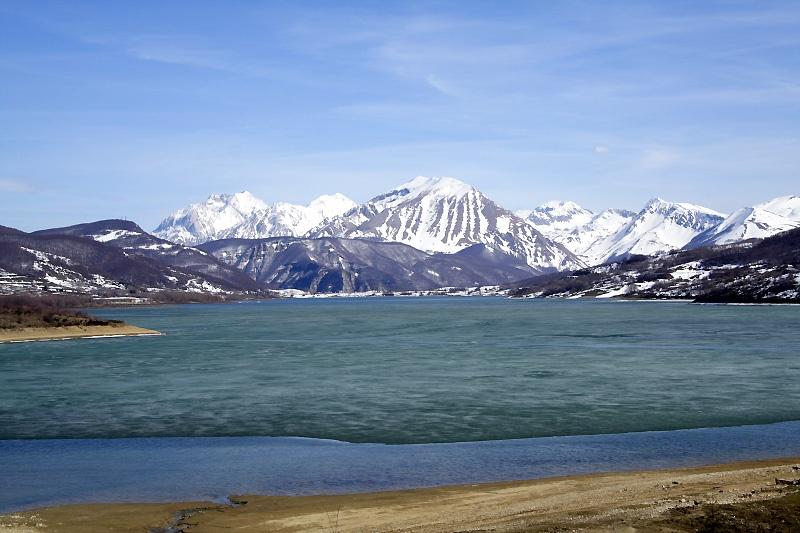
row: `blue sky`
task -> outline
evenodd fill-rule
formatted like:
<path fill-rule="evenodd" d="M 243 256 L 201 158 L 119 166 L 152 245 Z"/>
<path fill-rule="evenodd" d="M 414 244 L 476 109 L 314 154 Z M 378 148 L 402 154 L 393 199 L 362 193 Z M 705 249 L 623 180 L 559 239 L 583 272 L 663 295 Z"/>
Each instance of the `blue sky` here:
<path fill-rule="evenodd" d="M 800 191 L 800 2 L 699 2 L 255 2 L 33 2 L 0 1 L 0 224 L 30 229 L 111 217 L 127 217 L 151 230 L 168 212 L 213 193 L 247 189 L 266 200 L 305 203 L 321 193 L 342 192 L 360 202 L 416 175 L 449 175 L 465 180 L 510 209 L 529 208 L 551 199 L 572 199 L 592 209 L 611 207 L 639 208 L 650 197 L 699 203 L 723 211 Z"/>

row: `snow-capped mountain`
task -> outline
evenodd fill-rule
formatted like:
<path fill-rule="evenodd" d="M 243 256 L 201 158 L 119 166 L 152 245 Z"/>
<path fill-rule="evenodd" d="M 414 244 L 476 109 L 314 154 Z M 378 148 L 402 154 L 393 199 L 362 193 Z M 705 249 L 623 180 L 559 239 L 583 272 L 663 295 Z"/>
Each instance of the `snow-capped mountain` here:
<path fill-rule="evenodd" d="M 358 205 L 342 194 L 337 193 L 333 195 L 324 195 L 319 197 L 306 206 L 279 202 L 253 212 L 241 223 L 216 236 L 216 238 L 248 238 L 252 239 L 279 236 L 301 236 L 317 225 L 327 219 L 341 214 Z"/>
<path fill-rule="evenodd" d="M 251 214 L 257 210 L 266 208 L 267 204 L 247 191 L 243 191 L 232 195 L 228 194 L 212 194 L 205 202 L 192 204 L 185 208 L 181 209 L 164 219 L 154 231 L 154 235 L 179 244 L 195 244 L 209 240 L 242 223 Z"/>
<path fill-rule="evenodd" d="M 539 272 L 573 269 L 637 255 L 656 255 L 682 248 L 734 242 L 751 238 L 760 238 L 800 226 L 800 196 L 787 196 L 738 211 L 728 216 L 698 205 L 653 199 L 638 213 L 620 209 L 608 209 L 595 213 L 571 201 L 551 201 L 529 211 L 513 213 L 501 207 L 474 187 L 454 178 L 420 176 L 360 205 L 341 194 L 321 196 L 306 206 L 279 202 L 270 205 L 245 192 L 229 195 L 213 195 L 205 202 L 191 205 L 166 218 L 154 232 L 159 237 L 182 244 L 195 244 L 212 240 L 239 238 L 260 239 L 271 237 L 336 238 L 363 239 L 403 243 L 428 253 L 456 253 L 478 243 L 522 261 Z"/>
<path fill-rule="evenodd" d="M 599 264 L 607 261 L 620 259 L 634 255 L 656 255 L 682 248 L 699 234 L 720 223 L 726 216 L 708 208 L 688 203 L 675 203 L 656 198 L 649 201 L 644 208 L 613 234 L 605 238 L 593 242 L 582 254 L 589 264 Z"/>
<path fill-rule="evenodd" d="M 698 235 L 721 222 L 725 215 L 704 207 L 686 203 L 672 203 L 657 198 L 652 200 L 638 213 L 620 209 L 608 209 L 596 214 L 571 201 L 555 201 L 546 203 L 530 211 L 526 219 L 529 224 L 551 240 L 563 245 L 590 266 L 632 255 L 655 255 L 681 248 Z"/>
<path fill-rule="evenodd" d="M 610 237 L 632 220 L 636 213 L 629 211 L 617 209 L 608 209 L 596 214 L 571 201 L 552 201 L 541 205 L 532 210 L 527 212 L 526 221 L 541 233 L 550 239 L 564 246 L 588 264 L 595 264 L 596 259 L 596 253 L 587 253 L 593 245 Z"/>
<path fill-rule="evenodd" d="M 515 214 L 499 206 L 477 189 L 455 178 L 443 177 L 430 178 L 420 176 L 406 183 L 314 228 L 306 235 L 310 237 L 332 237 L 363 238 L 404 243 L 427 252 L 455 253 L 476 244 L 483 244 L 502 253 L 524 260 L 528 265 L 540 271 L 563 270 L 581 267 L 583 263 L 566 248 L 551 241 Z"/>
<path fill-rule="evenodd" d="M 784 196 L 750 207 L 741 208 L 730 215 L 718 225 L 710 228 L 696 237 L 688 244 L 686 248 L 695 248 L 703 246 L 728 244 L 743 240 L 768 237 L 789 230 L 800 227 L 800 196 Z"/>
<path fill-rule="evenodd" d="M 231 195 L 223 194 L 214 194 L 202 203 L 196 203 L 179 210 L 162 221 L 153 233 L 161 238 L 182 244 L 196 244 L 222 238 L 262 238 L 274 236 L 293 236 L 302 235 L 325 219 L 343 213 L 357 204 L 342 194 L 324 195 L 314 200 L 307 206 L 298 205 L 282 202 L 268 204 L 245 191 Z"/>

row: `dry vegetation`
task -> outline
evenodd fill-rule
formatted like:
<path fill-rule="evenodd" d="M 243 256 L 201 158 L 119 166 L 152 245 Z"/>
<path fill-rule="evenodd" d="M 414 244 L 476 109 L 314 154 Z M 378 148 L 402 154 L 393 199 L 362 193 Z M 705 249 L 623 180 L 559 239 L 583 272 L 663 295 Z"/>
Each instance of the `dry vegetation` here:
<path fill-rule="evenodd" d="M 0 330 L 49 327 L 78 326 L 104 326 L 122 323 L 120 321 L 96 319 L 74 308 L 91 304 L 90 298 L 68 295 L 11 295 L 9 296 L 0 296 Z"/>

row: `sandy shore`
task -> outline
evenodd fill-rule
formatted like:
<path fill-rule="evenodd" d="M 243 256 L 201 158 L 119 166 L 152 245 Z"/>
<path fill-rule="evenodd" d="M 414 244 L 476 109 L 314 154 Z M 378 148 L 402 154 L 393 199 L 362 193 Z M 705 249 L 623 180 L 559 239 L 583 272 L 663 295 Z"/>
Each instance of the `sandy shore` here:
<path fill-rule="evenodd" d="M 0 343 L 11 342 L 38 341 L 94 337 L 106 337 L 152 335 L 160 335 L 160 332 L 126 324 L 118 325 L 88 326 L 72 326 L 45 328 L 25 328 L 13 330 L 0 330 Z"/>
<path fill-rule="evenodd" d="M 295 497 L 237 496 L 233 501 L 246 502 L 234 507 L 208 503 L 71 505 L 0 516 L 0 533 L 56 532 L 145 531 L 151 528 L 172 527 L 167 531 L 216 532 L 225 530 L 271 532 L 435 532 L 487 531 L 505 532 L 542 531 L 690 531 L 708 515 L 717 521 L 727 508 L 732 520 L 746 520 L 748 516 L 760 517 L 765 514 L 775 520 L 800 520 L 800 488 L 776 483 L 776 479 L 800 480 L 800 457 L 694 468 L 567 477 L 528 481 L 348 495 Z"/>

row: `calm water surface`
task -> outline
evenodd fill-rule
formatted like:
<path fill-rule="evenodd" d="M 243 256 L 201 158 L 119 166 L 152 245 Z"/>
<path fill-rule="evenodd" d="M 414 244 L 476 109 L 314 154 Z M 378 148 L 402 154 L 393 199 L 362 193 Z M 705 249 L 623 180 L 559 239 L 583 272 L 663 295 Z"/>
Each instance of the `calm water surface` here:
<path fill-rule="evenodd" d="M 674 303 L 566 301 L 515 301 L 499 298 L 376 298 L 274 301 L 228 305 L 195 305 L 99 310 L 98 314 L 166 332 L 165 336 L 0 345 L 0 439 L 32 439 L 181 436 L 298 436 L 374 443 L 425 443 L 611 433 L 770 423 L 800 419 L 800 306 L 704 306 Z"/>

